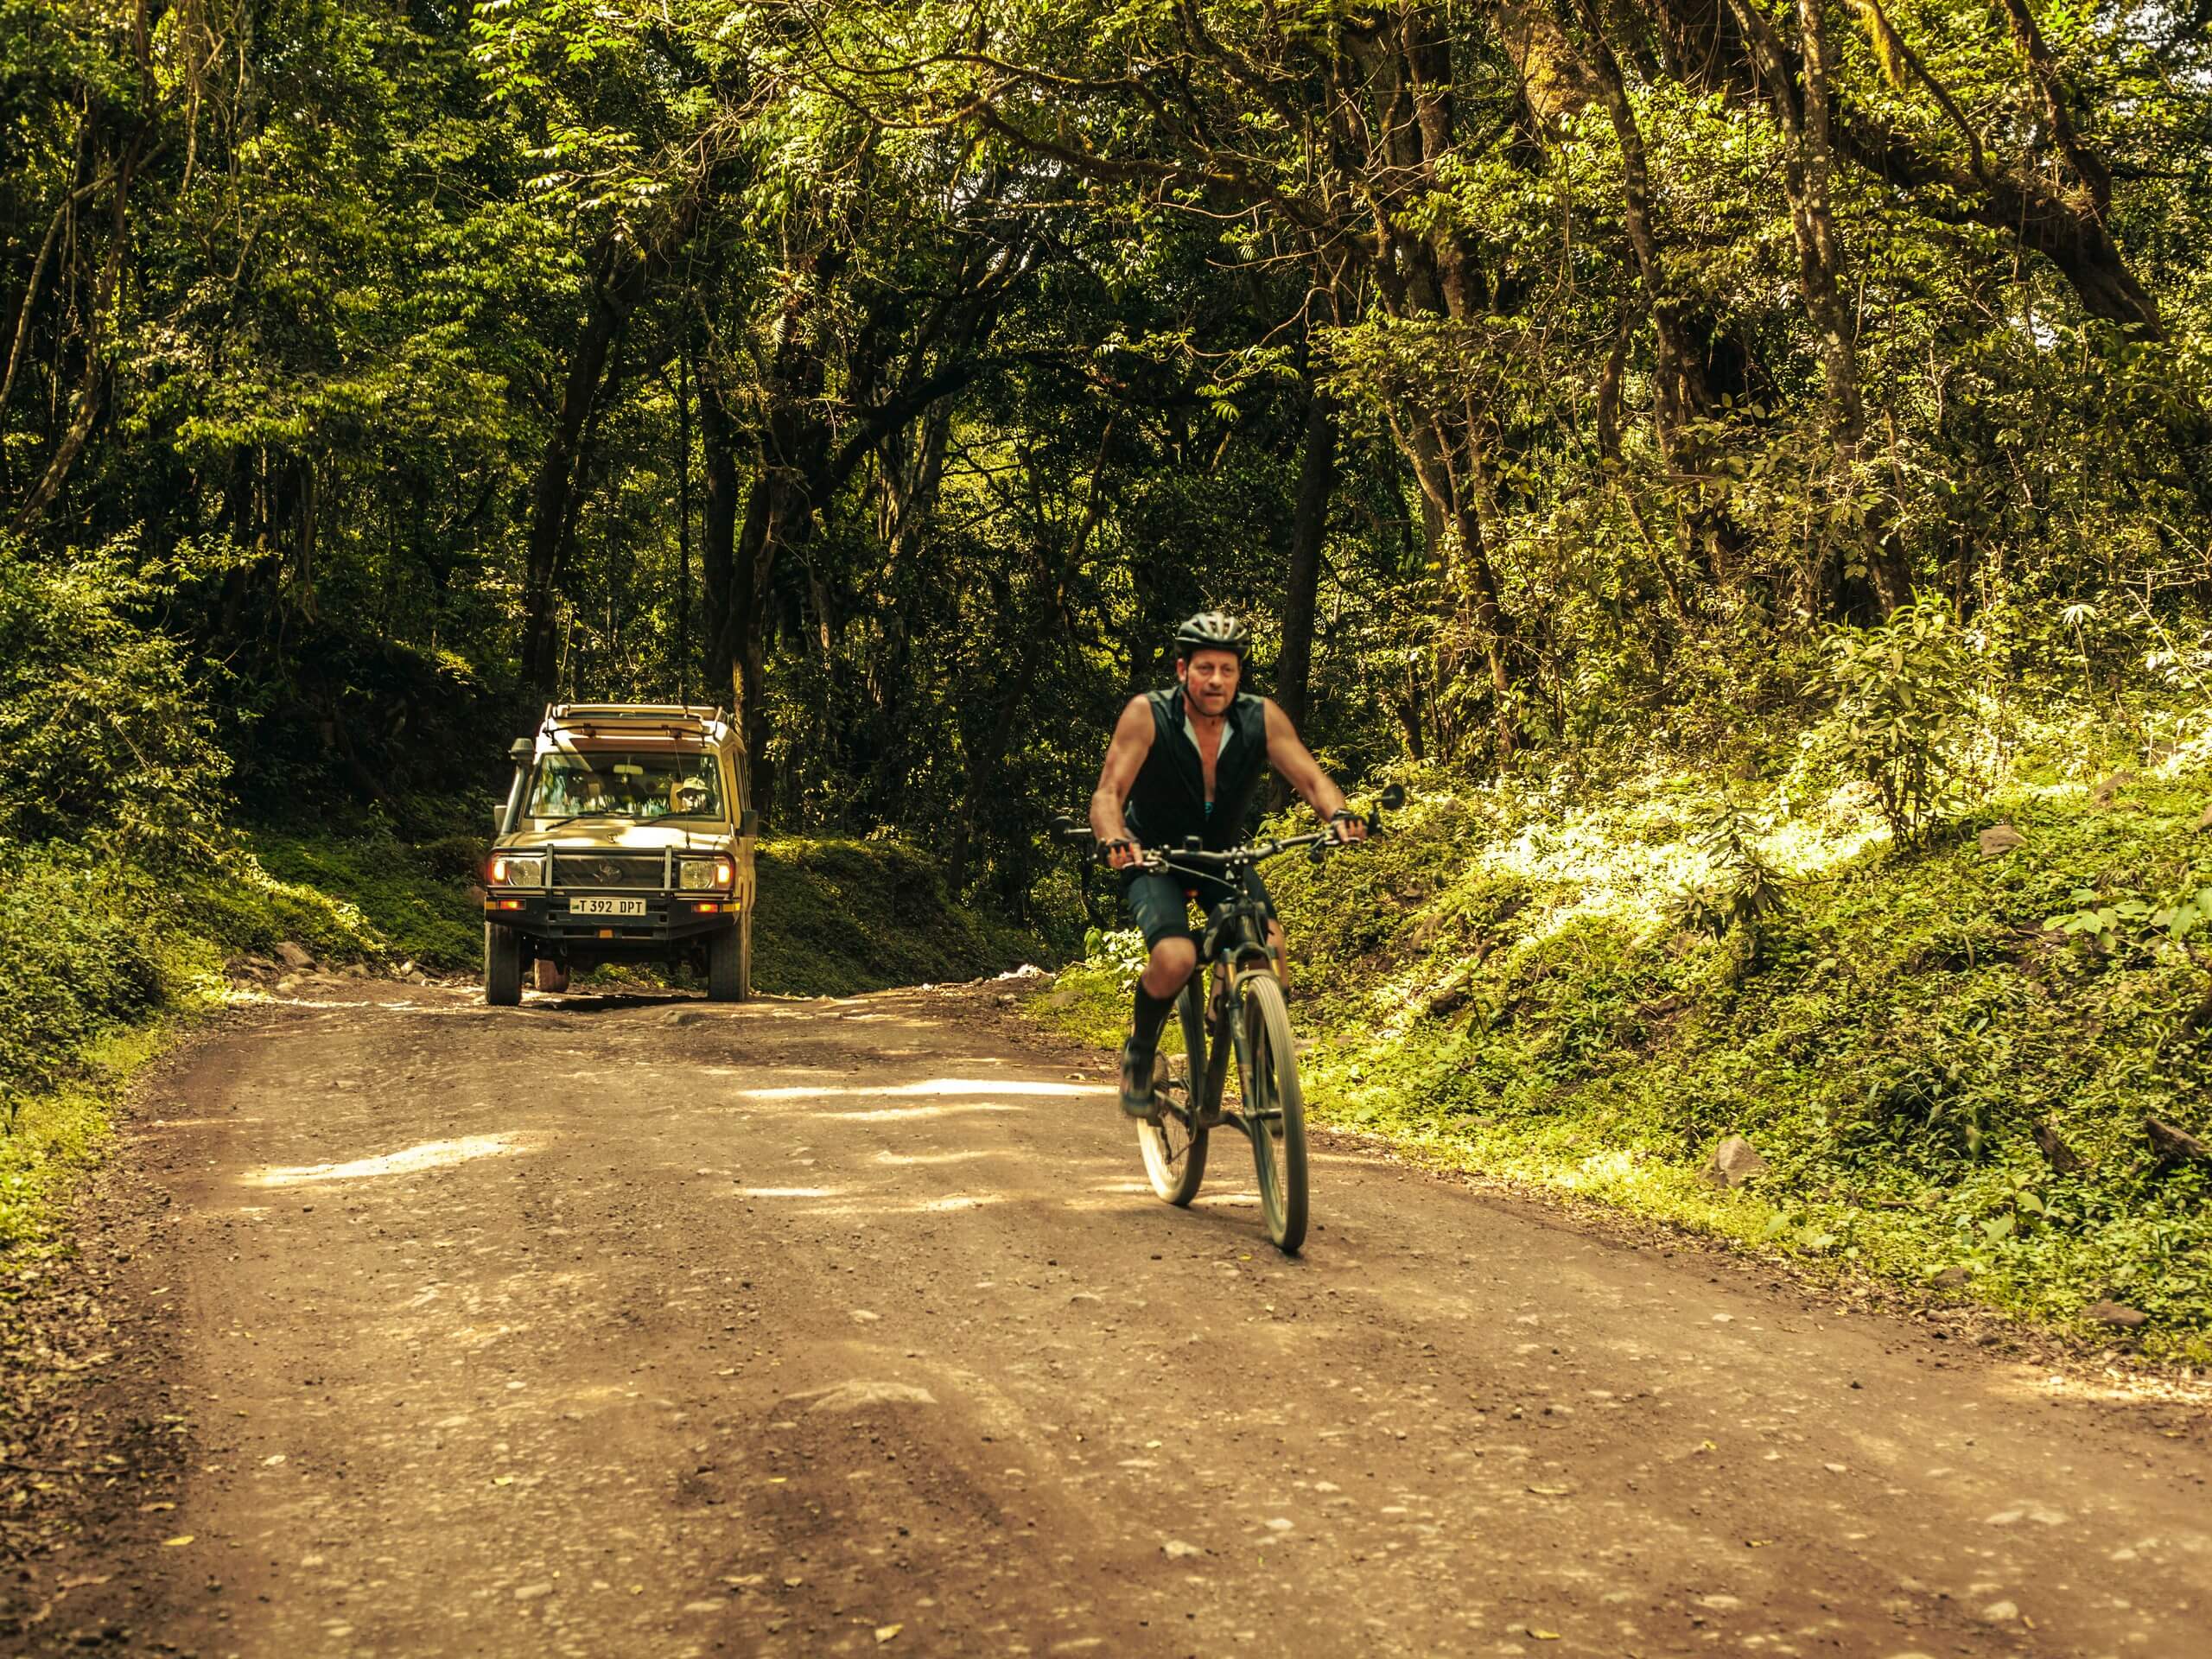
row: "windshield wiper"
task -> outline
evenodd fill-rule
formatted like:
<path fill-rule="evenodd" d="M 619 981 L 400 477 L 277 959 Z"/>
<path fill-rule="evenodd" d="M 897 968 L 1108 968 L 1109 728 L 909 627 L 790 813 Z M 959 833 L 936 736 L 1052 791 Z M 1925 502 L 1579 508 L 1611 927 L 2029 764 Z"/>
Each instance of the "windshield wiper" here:
<path fill-rule="evenodd" d="M 568 823 L 590 817 L 610 818 L 620 818 L 632 822 L 631 815 L 607 810 L 594 810 L 576 813 L 556 819 L 542 827 L 542 832 L 557 829 Z"/>

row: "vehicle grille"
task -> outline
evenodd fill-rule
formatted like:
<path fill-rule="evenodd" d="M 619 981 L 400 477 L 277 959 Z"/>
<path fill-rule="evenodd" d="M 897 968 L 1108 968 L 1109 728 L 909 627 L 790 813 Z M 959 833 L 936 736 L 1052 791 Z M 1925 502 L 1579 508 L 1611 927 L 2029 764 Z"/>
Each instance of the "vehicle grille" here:
<path fill-rule="evenodd" d="M 575 890 L 642 889 L 662 890 L 666 884 L 667 861 L 662 854 L 554 853 L 548 881 L 549 887 Z"/>

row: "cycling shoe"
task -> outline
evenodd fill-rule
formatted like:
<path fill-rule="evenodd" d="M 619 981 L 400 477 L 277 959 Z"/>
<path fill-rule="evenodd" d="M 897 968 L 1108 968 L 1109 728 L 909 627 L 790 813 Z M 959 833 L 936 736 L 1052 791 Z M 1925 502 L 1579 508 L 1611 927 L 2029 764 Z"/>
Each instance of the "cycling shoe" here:
<path fill-rule="evenodd" d="M 1133 1039 L 1125 1041 L 1122 1057 L 1120 1094 L 1121 1106 L 1125 1116 L 1137 1119 L 1150 1119 L 1157 1114 L 1154 1090 L 1154 1056 L 1139 1049 Z"/>

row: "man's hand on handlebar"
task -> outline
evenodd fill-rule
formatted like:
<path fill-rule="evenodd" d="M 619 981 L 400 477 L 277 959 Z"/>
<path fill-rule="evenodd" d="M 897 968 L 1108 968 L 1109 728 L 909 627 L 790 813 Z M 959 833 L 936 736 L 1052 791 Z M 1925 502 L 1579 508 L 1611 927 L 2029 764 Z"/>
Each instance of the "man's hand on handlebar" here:
<path fill-rule="evenodd" d="M 1124 869 L 1141 864 L 1145 855 L 1143 848 L 1135 840 L 1124 838 L 1103 842 L 1099 844 L 1108 861 L 1115 868 Z"/>
<path fill-rule="evenodd" d="M 1337 844 L 1346 844 L 1368 839 L 1369 825 L 1367 819 L 1346 808 L 1340 808 L 1329 820 L 1330 831 Z"/>

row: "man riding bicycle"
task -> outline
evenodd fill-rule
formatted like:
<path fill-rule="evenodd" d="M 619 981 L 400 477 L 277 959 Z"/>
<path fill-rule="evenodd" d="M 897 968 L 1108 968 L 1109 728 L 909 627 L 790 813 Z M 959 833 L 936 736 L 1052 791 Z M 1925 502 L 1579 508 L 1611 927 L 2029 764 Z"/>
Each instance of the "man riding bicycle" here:
<path fill-rule="evenodd" d="M 1270 764 L 1329 823 L 1338 842 L 1365 839 L 1366 828 L 1300 740 L 1287 716 L 1273 701 L 1240 690 L 1250 635 L 1241 620 L 1209 611 L 1185 620 L 1175 634 L 1177 687 L 1133 697 L 1118 719 L 1090 810 L 1090 828 L 1122 876 L 1124 903 L 1143 934 L 1150 955 L 1135 991 L 1133 1029 L 1122 1054 L 1121 1100 L 1124 1114 L 1142 1119 L 1153 1114 L 1153 1064 L 1162 1025 L 1197 963 L 1198 948 L 1188 922 L 1191 899 L 1208 911 L 1231 896 L 1226 883 L 1211 879 L 1184 880 L 1142 868 L 1145 845 L 1173 852 L 1194 836 L 1206 850 L 1224 850 L 1238 843 L 1256 786 Z M 1270 920 L 1268 943 L 1280 965 L 1285 959 L 1281 926 Z"/>

